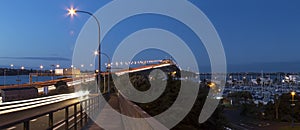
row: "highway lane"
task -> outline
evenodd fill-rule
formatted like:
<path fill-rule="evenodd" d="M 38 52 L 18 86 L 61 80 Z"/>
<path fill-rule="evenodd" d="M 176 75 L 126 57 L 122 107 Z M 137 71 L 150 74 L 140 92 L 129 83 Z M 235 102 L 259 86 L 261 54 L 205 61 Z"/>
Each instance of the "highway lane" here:
<path fill-rule="evenodd" d="M 30 103 L 19 109 L 16 109 L 19 111 L 12 110 L 8 108 L 17 108 L 17 106 L 14 107 L 6 107 L 6 109 L 2 109 L 6 112 L 0 110 L 0 115 L 1 115 L 0 119 L 0 126 L 16 120 L 18 120 L 27 119 L 24 117 L 31 117 L 35 115 L 42 114 L 43 111 L 54 110 L 58 107 L 61 106 L 66 106 L 66 105 L 71 103 L 78 102 L 78 98 L 61 98 L 58 100 L 50 100 L 49 99 L 50 103 L 44 102 L 36 102 L 43 105 L 34 105 L 34 103 Z M 168 66 L 171 64 L 162 64 L 160 65 L 153 65 L 129 70 L 119 71 L 121 75 L 125 73 L 129 73 L 146 70 L 156 68 Z M 42 119 L 32 119 L 31 121 L 33 125 L 31 126 L 35 126 L 36 122 L 39 122 L 36 124 L 47 124 L 48 120 L 47 116 L 44 116 L 40 118 Z M 74 81 L 68 82 L 68 86 L 75 85 L 79 84 L 85 81 L 87 82 L 95 80 L 95 78 L 89 78 L 87 79 L 82 79 Z M 64 115 L 64 113 L 56 112 L 60 114 L 57 115 L 55 119 L 56 120 L 64 119 L 64 117 L 60 117 Z M 20 125 L 12 126 L 11 129 L 15 129 L 22 128 L 22 124 Z M 36 126 L 38 127 L 34 127 L 34 128 L 38 128 L 41 126 Z M 1 113 L 1 112 L 2 112 L 2 116 Z M 6 116 L 9 115 L 11 116 Z"/>
<path fill-rule="evenodd" d="M 76 80 L 68 82 L 67 83 L 68 86 L 73 86 L 78 85 L 84 82 L 88 82 L 95 81 L 95 78 L 88 78 L 84 79 Z M 54 85 L 50 85 L 52 86 L 47 86 L 49 91 L 54 90 L 56 89 Z M 43 93 L 44 92 L 44 88 L 38 88 L 38 93 Z M 3 105 L 2 98 L 2 97 L 0 97 L 0 107 L 1 105 L 2 103 Z"/>
<path fill-rule="evenodd" d="M 115 72 L 114 73 L 119 76 L 127 73 L 131 73 L 147 70 L 153 69 L 169 66 L 173 65 L 169 63 L 165 63 L 163 64 L 159 64 L 144 66 L 136 68 L 133 68 L 129 70 L 123 70 Z"/>
<path fill-rule="evenodd" d="M 38 88 L 42 88 L 46 86 L 51 86 L 55 85 L 58 81 L 64 81 L 72 85 L 73 84 L 80 84 L 82 82 L 87 81 L 91 81 L 95 79 L 95 76 L 93 75 L 85 75 L 84 77 L 80 77 L 68 78 L 52 80 L 40 82 L 36 82 L 29 84 L 31 83 L 24 84 L 20 84 L 5 86 L 0 86 L 0 89 L 11 88 L 27 87 L 31 87 L 34 86 Z"/>
<path fill-rule="evenodd" d="M 45 105 L 47 106 L 38 107 L 26 110 L 27 111 L 19 111 L 7 114 L 5 114 L 1 115 L 0 120 L 0 126 L 3 126 L 12 123 L 16 121 L 23 120 L 27 119 L 29 117 L 33 117 L 39 115 L 45 114 L 45 111 L 49 111 L 53 110 L 53 111 L 59 108 L 61 108 L 65 106 L 70 105 L 74 103 L 78 102 L 78 99 L 71 99 L 67 100 L 53 104 Z"/>
<path fill-rule="evenodd" d="M 50 111 L 55 110 L 74 103 L 79 102 L 80 98 L 88 93 L 74 93 L 70 94 L 58 95 L 53 96 L 54 100 L 50 98 L 48 99 L 45 97 L 40 100 L 34 99 L 37 100 L 33 102 L 37 103 L 39 104 L 31 105 L 31 101 L 27 102 L 23 101 L 18 101 L 20 102 L 24 102 L 18 104 L 10 103 L 2 104 L 1 109 L 4 109 L 0 111 L 0 126 L 2 126 L 19 120 L 23 120 L 29 117 L 31 117 L 42 114 L 46 111 Z M 25 105 L 20 107 L 20 104 L 28 104 L 29 102 L 29 105 Z M 47 102 L 49 99 L 50 101 L 51 102 Z M 44 100 L 48 100 L 45 102 Z M 55 100 L 57 101 L 52 101 Z"/>
<path fill-rule="evenodd" d="M 39 107 L 47 105 L 52 104 L 63 101 L 71 99 L 78 98 L 84 96 L 88 94 L 88 92 L 79 92 L 75 93 L 67 94 L 51 96 L 47 97 L 39 98 L 29 100 L 19 101 L 15 101 L 18 102 L 22 102 L 15 104 L 14 102 L 2 103 L 0 109 L 0 115 L 5 114 L 6 114 L 18 111 L 23 111 L 29 109 L 36 108 L 34 107 Z"/>

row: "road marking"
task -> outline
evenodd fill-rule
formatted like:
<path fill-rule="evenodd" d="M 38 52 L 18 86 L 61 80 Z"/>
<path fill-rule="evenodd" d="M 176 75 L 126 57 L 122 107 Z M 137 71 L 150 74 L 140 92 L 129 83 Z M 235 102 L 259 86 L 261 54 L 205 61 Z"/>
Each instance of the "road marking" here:
<path fill-rule="evenodd" d="M 28 102 L 42 100 L 43 99 L 47 99 L 55 97 L 65 96 L 69 94 L 60 94 L 62 95 L 57 95 L 44 97 L 31 99 L 25 100 L 16 101 L 8 102 L 1 103 L 0 106 L 9 105 L 15 104 Z"/>
<path fill-rule="evenodd" d="M 0 110 L 4 110 L 9 109 L 22 107 L 31 105 L 40 103 L 47 102 L 54 100 L 61 99 L 59 98 L 64 98 L 68 96 L 71 96 L 71 94 L 67 94 L 69 95 L 61 96 L 63 95 L 59 96 L 54 96 L 45 98 L 45 100 L 39 99 L 41 100 L 37 100 L 33 102 L 29 102 L 20 104 L 10 105 L 1 107 Z"/>

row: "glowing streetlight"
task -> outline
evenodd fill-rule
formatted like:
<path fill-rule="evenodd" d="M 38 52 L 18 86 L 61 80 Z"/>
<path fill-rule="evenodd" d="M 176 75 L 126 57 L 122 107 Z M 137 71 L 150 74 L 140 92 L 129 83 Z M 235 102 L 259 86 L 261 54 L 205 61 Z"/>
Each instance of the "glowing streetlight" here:
<path fill-rule="evenodd" d="M 23 70 L 26 68 L 23 66 L 21 66 L 21 75 L 23 75 Z"/>
<path fill-rule="evenodd" d="M 110 92 L 110 78 L 111 64 L 111 59 L 110 61 L 111 58 L 105 53 L 100 52 L 100 54 L 104 55 L 108 60 L 108 64 L 106 65 L 106 69 L 108 73 L 108 82 L 107 85 L 108 83 L 107 91 Z M 97 51 L 96 50 L 94 54 L 97 55 L 99 55 L 100 58 L 99 52 Z M 104 89 L 105 91 L 105 87 L 104 85 Z M 99 75 L 99 72 L 98 73 Z"/>
<path fill-rule="evenodd" d="M 296 95 L 296 92 L 294 91 L 291 92 L 292 100 L 294 100 L 294 96 Z"/>
<path fill-rule="evenodd" d="M 57 63 L 56 68 L 60 68 L 60 65 L 58 64 Z"/>
<path fill-rule="evenodd" d="M 43 69 L 45 67 L 42 65 L 40 65 L 40 69 Z"/>
<path fill-rule="evenodd" d="M 18 73 L 17 76 L 18 74 L 17 79 L 16 81 L 18 82 L 18 86 L 19 85 L 21 81 L 20 76 L 20 70 L 18 68 Z M 24 70 L 24 66 L 21 66 L 21 76 L 23 71 Z"/>
<path fill-rule="evenodd" d="M 66 10 L 68 10 L 68 16 L 69 14 L 72 18 L 75 14 L 76 16 L 76 9 L 72 7 L 71 8 Z"/>
<path fill-rule="evenodd" d="M 98 51 L 94 51 L 94 55 L 96 56 L 100 53 Z"/>
<path fill-rule="evenodd" d="M 296 92 L 294 91 L 291 92 L 292 100 L 291 99 L 292 104 L 291 102 L 292 112 L 293 116 L 292 117 L 292 127 L 294 127 L 294 109 L 295 105 L 294 100 L 295 102 L 294 97 L 296 94 Z"/>
<path fill-rule="evenodd" d="M 111 66 L 111 64 L 107 64 L 107 67 L 110 68 Z"/>
<path fill-rule="evenodd" d="M 100 40 L 101 42 L 100 31 L 100 23 L 96 16 L 91 13 L 86 11 L 76 10 L 76 9 L 72 7 L 66 10 L 68 10 L 68 15 L 70 15 L 72 17 L 78 13 L 76 12 L 83 13 L 87 14 L 91 16 L 96 20 L 98 28 L 98 50 L 97 50 L 99 54 L 101 51 L 101 47 Z M 98 74 L 98 78 L 101 79 L 101 73 L 100 75 L 101 69 L 101 57 L 102 56 L 98 55 L 98 68 L 99 72 Z M 98 83 L 100 89 L 100 81 L 102 80 L 98 80 Z"/>

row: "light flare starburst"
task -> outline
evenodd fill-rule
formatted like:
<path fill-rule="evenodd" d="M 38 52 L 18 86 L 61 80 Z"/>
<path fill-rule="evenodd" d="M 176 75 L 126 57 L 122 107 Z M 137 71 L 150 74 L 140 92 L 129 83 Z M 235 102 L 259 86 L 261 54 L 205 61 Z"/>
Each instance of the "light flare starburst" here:
<path fill-rule="evenodd" d="M 70 17 L 74 17 L 76 15 L 76 11 L 78 11 L 74 8 L 72 7 L 67 9 L 68 13 L 67 15 L 72 16 Z"/>

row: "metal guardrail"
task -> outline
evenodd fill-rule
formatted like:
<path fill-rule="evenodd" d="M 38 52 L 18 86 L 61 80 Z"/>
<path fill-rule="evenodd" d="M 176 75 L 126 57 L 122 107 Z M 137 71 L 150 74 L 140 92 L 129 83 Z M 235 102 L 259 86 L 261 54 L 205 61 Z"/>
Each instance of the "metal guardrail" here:
<path fill-rule="evenodd" d="M 41 114 L 26 118 L 27 119 L 20 120 L 1 126 L 0 125 L 0 129 L 3 129 L 11 127 L 22 123 L 23 125 L 23 130 L 30 130 L 30 121 L 37 118 L 48 115 L 48 126 L 47 130 L 51 130 L 60 128 L 65 127 L 63 128 L 67 130 L 72 129 L 76 130 L 83 127 L 87 124 L 88 120 L 88 115 L 92 115 L 98 111 L 99 111 L 100 107 L 100 98 L 101 97 L 98 96 L 86 99 L 85 99 L 66 106 L 61 107 L 57 109 L 49 111 L 46 111 Z M 54 113 L 62 110 L 66 111 L 65 112 L 65 119 L 58 122 L 54 122 Z M 105 93 L 107 94 L 103 94 L 104 98 L 107 99 L 109 98 L 109 93 Z M 70 115 L 69 111 L 72 106 L 74 110 L 73 114 Z"/>

